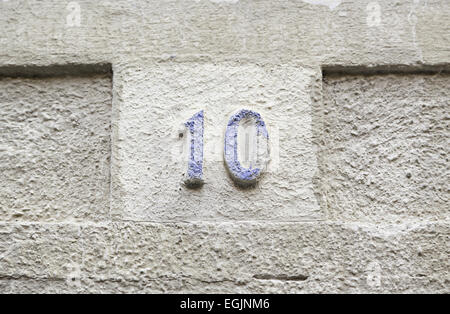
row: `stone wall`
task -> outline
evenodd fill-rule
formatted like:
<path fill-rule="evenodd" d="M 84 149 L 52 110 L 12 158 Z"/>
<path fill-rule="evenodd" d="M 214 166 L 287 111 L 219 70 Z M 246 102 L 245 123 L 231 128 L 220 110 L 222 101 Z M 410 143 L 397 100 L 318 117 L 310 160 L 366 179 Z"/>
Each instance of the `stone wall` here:
<path fill-rule="evenodd" d="M 106 292 L 237 293 L 450 292 L 449 230 L 449 128 L 450 40 L 448 30 L 450 3 L 445 0 L 358 1 L 322 0 L 258 0 L 64 1 L 0 0 L 0 167 L 3 177 L 0 193 L 0 292 Z M 234 184 L 223 163 L 224 132 L 230 115 L 243 108 L 261 113 L 268 128 L 271 160 L 258 185 L 245 189 Z M 194 189 L 183 185 L 184 160 L 180 126 L 199 110 L 204 110 L 204 186 Z"/>

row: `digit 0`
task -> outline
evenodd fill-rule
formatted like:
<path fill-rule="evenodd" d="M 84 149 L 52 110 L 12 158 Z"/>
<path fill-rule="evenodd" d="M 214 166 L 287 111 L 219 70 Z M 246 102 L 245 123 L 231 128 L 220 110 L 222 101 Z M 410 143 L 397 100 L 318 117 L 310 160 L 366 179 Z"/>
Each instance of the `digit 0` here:
<path fill-rule="evenodd" d="M 231 177 L 238 185 L 245 186 L 254 185 L 261 176 L 266 168 L 269 158 L 268 132 L 264 121 L 259 113 L 249 110 L 243 109 L 231 116 L 228 123 L 225 134 L 224 153 L 225 164 Z"/>

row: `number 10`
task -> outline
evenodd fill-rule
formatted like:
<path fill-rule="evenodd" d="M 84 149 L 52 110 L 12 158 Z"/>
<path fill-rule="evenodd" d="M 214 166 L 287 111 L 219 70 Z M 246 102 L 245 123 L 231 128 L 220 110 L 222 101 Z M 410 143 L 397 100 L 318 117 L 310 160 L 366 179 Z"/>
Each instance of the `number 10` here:
<path fill-rule="evenodd" d="M 269 153 L 268 132 L 264 121 L 259 113 L 249 110 L 243 109 L 231 116 L 227 124 L 224 143 L 224 159 L 226 167 L 231 177 L 238 185 L 245 186 L 254 185 L 261 176 L 265 169 L 269 159 Z M 185 182 L 187 186 L 194 187 L 200 186 L 204 183 L 203 176 L 204 119 L 204 115 L 203 110 L 193 115 L 184 125 L 188 130 L 188 140 L 189 152 Z M 245 132 L 245 137 L 239 141 L 238 132 L 239 128 L 242 131 L 254 131 L 252 132 Z M 250 150 L 252 148 L 254 159 L 249 161 Z M 242 144 L 244 147 L 244 160 L 240 160 L 240 154 L 242 158 Z"/>

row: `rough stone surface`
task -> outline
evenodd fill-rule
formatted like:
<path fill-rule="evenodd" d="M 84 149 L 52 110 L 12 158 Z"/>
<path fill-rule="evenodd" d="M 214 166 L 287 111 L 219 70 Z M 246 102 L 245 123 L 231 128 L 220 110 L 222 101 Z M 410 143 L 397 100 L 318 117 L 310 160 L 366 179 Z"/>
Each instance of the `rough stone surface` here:
<path fill-rule="evenodd" d="M 0 216 L 2 220 L 51 221 L 102 221 L 108 218 L 109 213 L 111 106 L 111 81 L 109 77 L 95 77 L 31 79 L 5 78 L 0 80 L 0 171 L 2 175 L 2 187 L 0 191 Z"/>
<path fill-rule="evenodd" d="M 266 67 L 252 65 L 220 64 L 190 64 L 165 64 L 158 66 L 151 66 L 128 64 L 125 71 L 119 70 L 114 80 L 123 80 L 124 100 L 116 107 L 120 118 L 117 123 L 116 164 L 118 174 L 114 177 L 112 213 L 114 217 L 129 220 L 162 221 L 233 220 L 262 220 L 279 221 L 323 219 L 322 213 L 314 193 L 312 178 L 318 170 L 312 138 L 311 113 L 311 99 L 307 87 L 313 78 L 312 70 L 284 66 Z M 231 115 L 241 108 L 251 109 L 261 114 L 268 127 L 269 137 L 279 137 L 278 147 L 273 147 L 272 165 L 256 187 L 249 189 L 237 188 L 228 174 L 223 159 L 225 129 Z M 204 109 L 204 186 L 197 190 L 188 189 L 181 184 L 187 161 L 180 160 L 177 147 L 184 142 L 179 138 L 178 126 L 200 109 Z"/>
<path fill-rule="evenodd" d="M 405 75 L 351 76 L 326 77 L 323 85 L 324 95 L 323 109 L 314 111 L 322 114 L 322 150 L 319 152 L 324 203 L 330 218 L 347 221 L 352 220 L 391 223 L 414 219 L 421 221 L 442 220 L 448 218 L 450 185 L 449 152 L 450 78 L 448 74 L 426 75 Z"/>
<path fill-rule="evenodd" d="M 410 225 L 381 226 L 361 223 L 201 223 L 111 223 L 102 225 L 48 224 L 0 224 L 0 238 L 2 245 L 2 281 L 6 281 L 4 291 L 34 291 L 43 284 L 45 291 L 88 292 L 296 292 L 300 293 L 307 292 L 447 292 L 449 282 L 448 259 L 449 227 L 447 223 L 429 223 Z M 381 269 L 379 286 L 372 286 L 367 279 L 370 266 L 375 260 Z"/>
<path fill-rule="evenodd" d="M 0 60 L 6 64 L 48 64 L 72 62 L 85 63 L 125 60 L 135 57 L 151 56 L 156 59 L 184 59 L 197 60 L 204 57 L 214 61 L 232 59 L 274 63 L 294 61 L 306 64 L 342 64 L 346 65 L 407 64 L 423 63 L 432 64 L 449 62 L 449 43 L 448 28 L 446 23 L 450 18 L 449 4 L 447 0 L 394 1 L 390 0 L 362 0 L 342 1 L 333 11 L 322 5 L 315 5 L 304 1 L 278 0 L 247 1 L 243 0 L 234 2 L 203 0 L 146 0 L 130 1 L 126 0 L 106 1 L 79 0 L 80 12 L 80 26 L 72 27 L 66 22 L 70 12 L 67 7 L 68 2 L 55 2 L 51 0 L 2 1 L 0 20 L 2 31 Z M 379 4 L 379 19 L 368 10 L 368 5 L 374 2 Z"/>
<path fill-rule="evenodd" d="M 448 28 L 450 5 L 449 0 L 250 1 L 182 0 L 92 1 L 12 0 L 0 2 L 0 167 L 3 181 L 0 190 L 0 292 L 266 292 L 387 292 L 450 293 L 448 128 L 450 43 Z M 229 116 L 240 108 L 259 112 L 268 126 L 272 158 L 269 169 L 255 189 L 242 189 L 234 186 L 223 165 L 223 136 Z M 186 165 L 179 161 L 179 126 L 202 108 L 205 114 L 205 140 L 204 187 L 192 191 L 183 187 L 181 174 Z M 78 4 L 80 16 L 72 16 Z"/>

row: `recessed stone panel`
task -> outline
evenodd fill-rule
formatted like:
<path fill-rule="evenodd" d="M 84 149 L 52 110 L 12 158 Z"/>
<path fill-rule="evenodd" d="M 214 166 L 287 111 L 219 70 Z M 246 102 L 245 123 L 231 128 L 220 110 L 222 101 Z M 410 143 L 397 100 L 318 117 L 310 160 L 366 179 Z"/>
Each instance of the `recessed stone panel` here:
<path fill-rule="evenodd" d="M 0 171 L 2 175 L 2 182 L 0 190 L 0 220 L 52 221 L 79 220 L 105 220 L 109 211 L 110 161 L 111 81 L 109 75 L 100 76 L 39 78 L 0 78 Z"/>
<path fill-rule="evenodd" d="M 321 117 L 316 133 L 321 133 L 321 149 L 319 154 L 323 200 L 332 219 L 346 220 L 383 221 L 389 223 L 406 222 L 410 220 L 439 220 L 448 218 L 449 190 L 450 175 L 448 158 L 449 150 L 450 76 L 446 74 L 427 75 L 421 74 L 404 75 L 326 76 L 323 81 L 324 101 L 322 109 L 318 108 L 315 113 Z"/>

